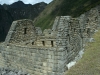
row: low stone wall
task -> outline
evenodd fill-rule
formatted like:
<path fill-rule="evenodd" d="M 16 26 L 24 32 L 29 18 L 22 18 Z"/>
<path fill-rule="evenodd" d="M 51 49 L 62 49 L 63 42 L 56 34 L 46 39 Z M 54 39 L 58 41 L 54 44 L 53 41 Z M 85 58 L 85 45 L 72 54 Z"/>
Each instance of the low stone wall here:
<path fill-rule="evenodd" d="M 17 46 L 13 45 L 9 45 L 11 46 L 7 46 L 3 52 L 2 50 L 7 67 L 13 68 L 26 71 L 32 74 L 33 75 L 56 75 L 60 74 L 63 75 L 61 74 L 65 71 L 63 70 L 67 70 L 63 67 L 66 67 L 64 63 L 65 60 L 66 62 L 66 58 L 63 58 L 65 53 L 65 51 L 60 51 L 60 52 L 55 49 L 57 48 L 51 48 L 53 47 L 48 48 L 44 48 L 40 47 L 42 48 L 36 47 L 32 48 L 26 47 Z"/>

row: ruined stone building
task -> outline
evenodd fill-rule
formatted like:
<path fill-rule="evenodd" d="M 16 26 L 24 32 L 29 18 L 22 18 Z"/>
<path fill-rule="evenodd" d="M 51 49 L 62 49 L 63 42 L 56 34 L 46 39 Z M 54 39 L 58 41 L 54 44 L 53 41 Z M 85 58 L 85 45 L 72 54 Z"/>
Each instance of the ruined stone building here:
<path fill-rule="evenodd" d="M 3 58 L 4 58 L 4 63 L 6 67 L 13 68 L 26 71 L 33 75 L 64 75 L 64 72 L 67 71 L 67 66 L 66 66 L 70 61 L 74 60 L 80 50 L 82 50 L 86 42 L 88 42 L 96 30 L 97 29 L 100 27 L 100 6 L 98 6 L 85 13 L 76 18 L 72 18 L 71 16 L 57 16 L 55 20 L 52 29 L 46 29 L 42 32 L 41 28 L 37 27 L 35 27 L 32 21 L 27 19 L 19 20 L 13 22 L 6 38 L 5 42 L 0 46 L 0 50 Z"/>

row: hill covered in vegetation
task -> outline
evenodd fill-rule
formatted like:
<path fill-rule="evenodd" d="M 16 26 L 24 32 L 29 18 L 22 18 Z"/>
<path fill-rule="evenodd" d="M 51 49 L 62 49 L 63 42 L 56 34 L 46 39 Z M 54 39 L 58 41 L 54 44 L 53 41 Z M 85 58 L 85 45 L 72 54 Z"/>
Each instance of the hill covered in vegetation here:
<path fill-rule="evenodd" d="M 37 26 L 41 27 L 43 31 L 45 28 L 51 28 L 53 24 L 54 20 L 56 16 L 65 16 L 69 15 L 73 17 L 77 17 L 83 13 L 100 4 L 100 0 L 54 0 L 48 5 L 47 6 L 43 12 L 34 20 L 34 25 Z"/>

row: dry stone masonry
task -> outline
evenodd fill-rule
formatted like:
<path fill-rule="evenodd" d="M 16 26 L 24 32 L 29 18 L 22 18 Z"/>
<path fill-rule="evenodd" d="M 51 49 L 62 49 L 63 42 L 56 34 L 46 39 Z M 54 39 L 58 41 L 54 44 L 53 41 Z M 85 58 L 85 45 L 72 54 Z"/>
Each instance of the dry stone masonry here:
<path fill-rule="evenodd" d="M 0 75 L 31 75 L 26 72 L 19 70 L 21 71 L 19 71 L 15 69 L 11 70 L 13 69 L 5 68 L 0 68 Z"/>
<path fill-rule="evenodd" d="M 89 41 L 89 40 L 97 29 L 100 27 L 100 6 L 98 6 L 85 13 L 76 18 L 72 18 L 71 16 L 57 16 L 55 20 L 52 29 L 46 29 L 42 32 L 41 28 L 37 27 L 35 27 L 32 21 L 27 19 L 20 20 L 16 21 L 13 22 L 6 38 L 5 42 L 1 45 L 0 46 L 0 53 L 4 59 L 4 63 L 6 67 L 10 68 L 14 68 L 20 70 L 26 71 L 32 75 L 64 75 L 64 72 L 68 69 L 66 65 L 71 61 L 75 59 L 75 55 L 76 57 L 81 49 L 82 50 L 85 45 L 85 43 Z"/>

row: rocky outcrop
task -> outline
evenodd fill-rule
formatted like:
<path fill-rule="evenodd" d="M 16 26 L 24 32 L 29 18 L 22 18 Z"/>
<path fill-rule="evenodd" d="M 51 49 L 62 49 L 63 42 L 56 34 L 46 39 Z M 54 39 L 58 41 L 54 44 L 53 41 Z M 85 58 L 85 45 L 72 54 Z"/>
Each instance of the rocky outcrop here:
<path fill-rule="evenodd" d="M 38 16 L 41 11 L 42 13 L 42 11 L 46 6 L 47 4 L 43 2 L 35 4 L 36 5 L 26 4 L 25 4 L 21 1 L 19 1 L 14 3 L 10 5 L 3 4 L 5 5 L 0 5 L 0 41 L 4 41 L 7 34 L 11 25 L 11 24 L 14 20 L 25 19 L 30 19 L 34 20 L 34 18 L 36 18 Z"/>

